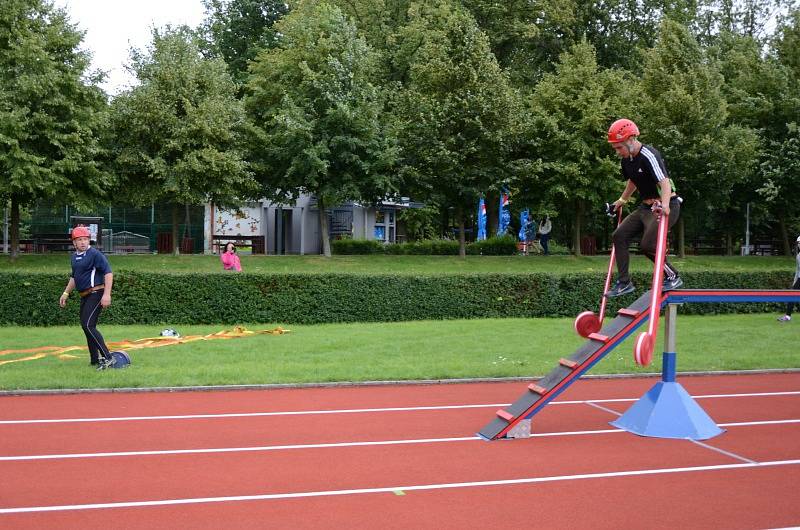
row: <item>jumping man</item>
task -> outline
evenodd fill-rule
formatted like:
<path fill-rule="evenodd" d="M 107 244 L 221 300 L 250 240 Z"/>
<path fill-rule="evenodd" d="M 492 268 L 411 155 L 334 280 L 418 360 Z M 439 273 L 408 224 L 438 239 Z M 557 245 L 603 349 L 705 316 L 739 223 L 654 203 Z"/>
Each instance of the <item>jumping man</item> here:
<path fill-rule="evenodd" d="M 635 288 L 629 277 L 629 242 L 641 236 L 640 249 L 650 260 L 655 261 L 658 229 L 657 217 L 653 213 L 656 202 L 660 201 L 664 214 L 669 216 L 669 225 L 670 229 L 677 221 L 680 214 L 681 199 L 677 196 L 663 160 L 659 152 L 651 146 L 638 142 L 639 130 L 635 123 L 627 119 L 621 119 L 614 122 L 608 130 L 608 141 L 621 160 L 621 175 L 627 181 L 622 196 L 613 203 L 615 208 L 619 208 L 629 201 L 634 191 L 638 191 L 640 203 L 634 211 L 626 217 L 613 233 L 613 241 L 616 257 L 618 276 L 616 283 L 605 296 L 616 297 L 633 292 Z M 663 291 L 668 291 L 680 287 L 683 283 L 676 269 L 665 260 Z"/>

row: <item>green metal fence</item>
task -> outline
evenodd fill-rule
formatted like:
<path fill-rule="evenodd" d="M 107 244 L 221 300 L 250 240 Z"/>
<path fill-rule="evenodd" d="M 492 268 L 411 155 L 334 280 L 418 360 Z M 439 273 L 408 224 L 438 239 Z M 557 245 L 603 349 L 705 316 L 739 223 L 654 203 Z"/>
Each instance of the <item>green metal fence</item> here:
<path fill-rule="evenodd" d="M 102 233 L 102 249 L 107 252 L 171 252 L 172 226 L 172 205 L 155 203 L 148 207 L 112 206 L 101 206 L 90 209 L 80 209 L 69 206 L 60 206 L 44 201 L 40 201 L 30 209 L 24 221 L 24 235 L 35 240 L 38 236 L 46 234 L 67 234 L 71 228 L 75 217 L 93 217 L 100 218 Z M 181 253 L 202 253 L 204 249 L 204 236 L 203 232 L 204 206 L 181 207 L 180 216 L 181 222 L 178 233 L 181 240 Z"/>

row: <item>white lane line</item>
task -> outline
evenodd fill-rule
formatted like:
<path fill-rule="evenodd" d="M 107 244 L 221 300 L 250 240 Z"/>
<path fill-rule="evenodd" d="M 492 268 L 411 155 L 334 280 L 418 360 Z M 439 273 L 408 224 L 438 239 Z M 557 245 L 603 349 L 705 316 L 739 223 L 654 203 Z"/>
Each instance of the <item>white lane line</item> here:
<path fill-rule="evenodd" d="M 621 416 L 623 414 L 614 410 L 600 405 L 595 402 L 590 402 L 585 403 L 588 405 L 601 410 L 617 416 Z"/>
<path fill-rule="evenodd" d="M 61 459 L 136 456 L 195 454 L 220 453 L 249 452 L 307 449 L 334 448 L 369 446 L 414 444 L 448 442 L 475 441 L 481 439 L 476 436 L 469 437 L 443 438 L 352 442 L 263 446 L 218 448 L 137 451 L 94 453 L 76 453 L 45 455 L 13 456 L 0 457 L 0 461 L 15 461 Z"/>
<path fill-rule="evenodd" d="M 7 424 L 69 423 L 100 422 L 128 421 L 163 420 L 206 419 L 250 417 L 289 416 L 363 413 L 420 411 L 429 411 L 459 409 L 484 408 L 497 407 L 501 408 L 509 405 L 507 402 L 497 404 L 485 404 L 463 405 L 375 408 L 318 410 L 286 411 L 241 413 L 200 414 L 186 415 L 142 416 L 118 417 L 84 418 L 45 419 L 13 420 L 0 420 L 0 425 Z"/>
<path fill-rule="evenodd" d="M 276 451 L 281 450 L 338 448 L 368 446 L 405 445 L 433 443 L 473 441 L 485 441 L 477 436 L 461 437 L 371 441 L 284 445 L 216 448 L 132 451 L 93 453 L 77 453 L 32 455 L 0 456 L 0 462 L 7 461 L 25 461 L 88 458 L 171 455 Z M 615 428 L 611 429 L 538 433 L 532 433 L 530 438 L 537 438 L 622 433 L 627 431 Z M 721 424 L 718 426 L 752 426 L 778 424 L 795 424 L 800 423 L 800 419 L 792 420 L 775 420 Z"/>
<path fill-rule="evenodd" d="M 404 445 L 449 442 L 476 441 L 485 441 L 477 436 L 463 437 L 373 441 L 286 445 L 237 447 L 229 448 L 213 448 L 137 451 L 94 453 L 78 453 L 35 455 L 0 456 L 0 461 L 20 461 L 85 458 L 167 455 L 243 452 L 255 452 L 300 449 L 314 449 L 392 445 Z M 534 433 L 530 437 L 545 437 L 568 436 L 625 432 L 619 429 L 606 429 L 604 430 L 573 431 L 546 433 Z"/>
<path fill-rule="evenodd" d="M 49 423 L 79 423 L 129 421 L 203 419 L 282 416 L 364 413 L 395 412 L 449 410 L 484 408 L 500 408 L 507 407 L 511 403 L 496 403 L 494 404 L 475 404 L 432 406 L 369 408 L 321 410 L 283 411 L 267 412 L 235 413 L 176 415 L 79 418 L 31 419 L 7 420 L 0 420 L 0 425 L 32 424 Z M 786 395 L 800 395 L 800 391 L 751 393 L 739 394 L 717 394 L 692 396 L 696 399 L 781 396 Z M 553 401 L 547 405 L 561 405 L 626 402 L 634 402 L 641 398 L 617 398 L 615 399 L 597 399 L 585 400 Z"/>
<path fill-rule="evenodd" d="M 787 419 L 783 420 L 768 420 L 745 422 L 735 422 L 721 423 L 717 426 L 724 427 L 746 426 L 757 425 L 770 425 L 785 424 L 800 423 L 800 420 L 796 419 Z"/>
<path fill-rule="evenodd" d="M 756 463 L 755 461 L 734 453 L 709 445 L 698 440 L 689 440 L 694 444 L 730 457 L 737 460 L 749 463 Z"/>
<path fill-rule="evenodd" d="M 577 480 L 598 479 L 685 473 L 796 465 L 800 464 L 800 460 L 767 461 L 765 462 L 671 468 L 661 468 L 616 472 L 608 472 L 484 481 L 412 485 L 396 485 L 385 487 L 281 493 L 233 496 L 172 499 L 85 504 L 18 507 L 0 508 L 0 514 L 9 514 L 39 512 L 49 512 L 102 509 L 195 504 L 318 497 L 382 493 L 393 493 L 399 490 L 406 492 L 417 491 L 543 483 Z"/>
<path fill-rule="evenodd" d="M 783 391 L 779 392 L 771 392 L 749 393 L 727 394 L 713 394 L 692 396 L 696 399 L 723 398 L 753 397 L 766 397 L 775 396 L 796 395 L 800 395 L 800 391 Z"/>

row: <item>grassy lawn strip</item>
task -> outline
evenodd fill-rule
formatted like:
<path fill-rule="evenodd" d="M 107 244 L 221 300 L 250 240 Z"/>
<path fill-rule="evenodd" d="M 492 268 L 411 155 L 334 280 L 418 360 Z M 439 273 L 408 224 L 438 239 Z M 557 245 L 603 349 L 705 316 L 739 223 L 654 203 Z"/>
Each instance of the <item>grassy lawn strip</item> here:
<path fill-rule="evenodd" d="M 500 319 L 291 326 L 292 333 L 280 336 L 265 335 L 228 340 L 201 341 L 188 344 L 130 351 L 134 363 L 131 368 L 98 373 L 88 366 L 88 353 L 78 351 L 78 359 L 63 360 L 48 358 L 0 366 L 0 390 L 29 389 L 156 387 L 169 386 L 328 382 L 503 377 L 513 376 L 538 377 L 550 371 L 560 358 L 571 354 L 583 341 L 572 331 L 572 319 L 555 319 Z M 773 314 L 711 316 L 679 316 L 677 340 L 678 371 L 800 368 L 800 352 L 797 347 L 798 323 L 779 324 Z M 5 327 L 0 330 L 0 349 L 17 349 L 51 345 L 62 346 L 86 344 L 79 326 L 39 328 Z M 591 374 L 606 374 L 659 372 L 663 333 L 659 337 L 653 364 L 647 368 L 636 368 L 631 357 L 636 333 L 593 368 Z M 100 326 L 108 342 L 157 336 L 161 328 L 146 326 Z M 178 326 L 183 335 L 208 334 L 224 328 L 217 326 Z M 269 329 L 274 325 L 247 325 L 249 329 Z"/>
<path fill-rule="evenodd" d="M 277 273 L 281 274 L 306 273 L 390 274 L 419 275 L 544 272 L 557 274 L 587 272 L 606 273 L 608 256 L 468 256 L 464 260 L 454 256 L 336 256 L 329 258 L 318 256 L 254 256 L 244 254 L 241 258 L 243 270 L 250 273 Z M 218 255 L 184 255 L 176 257 L 169 255 L 112 255 L 108 257 L 116 273 L 128 270 L 175 273 L 223 273 Z M 680 271 L 718 271 L 722 272 L 783 270 L 787 271 L 789 283 L 794 266 L 794 257 L 691 256 L 684 259 L 670 259 Z M 0 255 L 0 271 L 41 272 L 69 272 L 69 259 L 66 253 L 42 255 L 22 255 L 15 261 Z M 652 271 L 652 264 L 643 256 L 633 256 L 631 270 Z"/>

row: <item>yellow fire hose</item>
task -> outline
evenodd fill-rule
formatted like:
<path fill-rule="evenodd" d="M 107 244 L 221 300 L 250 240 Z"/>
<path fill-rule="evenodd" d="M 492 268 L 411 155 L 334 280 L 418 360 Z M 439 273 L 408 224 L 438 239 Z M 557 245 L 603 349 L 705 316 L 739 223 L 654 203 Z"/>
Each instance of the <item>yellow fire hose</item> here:
<path fill-rule="evenodd" d="M 206 335 L 194 335 L 175 337 L 152 337 L 133 340 L 127 340 L 106 343 L 111 351 L 120 350 L 130 350 L 159 347 L 192 342 L 202 340 L 229 339 L 265 334 L 280 335 L 291 331 L 280 327 L 267 330 L 248 330 L 240 325 L 230 330 L 224 330 Z M 0 365 L 18 362 L 29 361 L 54 356 L 65 360 L 79 357 L 68 353 L 74 351 L 88 351 L 88 346 L 44 346 L 36 348 L 12 350 L 13 349 L 0 350 L 0 356 L 27 354 L 23 357 L 4 360 L 0 360 Z"/>

